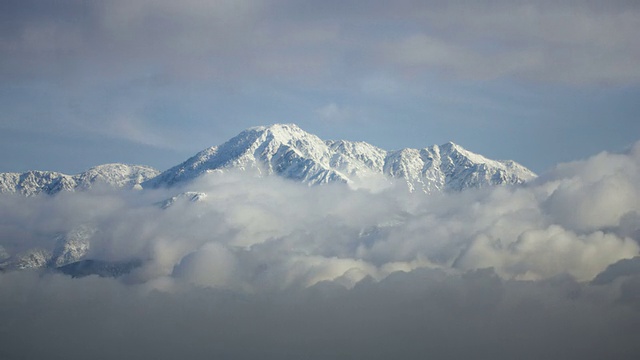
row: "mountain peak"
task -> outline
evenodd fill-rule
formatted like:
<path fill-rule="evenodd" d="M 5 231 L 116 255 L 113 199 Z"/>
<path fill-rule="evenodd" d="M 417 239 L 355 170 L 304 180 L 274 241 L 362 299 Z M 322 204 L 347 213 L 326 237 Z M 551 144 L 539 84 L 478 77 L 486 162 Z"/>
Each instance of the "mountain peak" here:
<path fill-rule="evenodd" d="M 448 141 L 448 142 L 439 146 L 439 148 L 441 151 L 449 153 L 456 152 L 467 154 L 471 154 L 478 155 L 467 150 L 462 146 L 451 141 Z"/>
<path fill-rule="evenodd" d="M 332 182 L 344 182 L 362 188 L 360 180 L 389 183 L 401 179 L 406 181 L 410 190 L 421 190 L 425 192 L 439 191 L 447 189 L 458 190 L 465 188 L 501 184 L 519 184 L 536 176 L 521 165 L 491 160 L 471 152 L 452 142 L 423 149 L 407 149 L 389 152 L 364 142 L 339 141 L 325 141 L 293 124 L 273 124 L 249 128 L 220 146 L 204 150 L 185 162 L 167 171 L 143 186 L 160 187 L 190 180 L 210 171 L 241 170 L 252 170 L 261 175 L 276 175 L 311 185 Z"/>
<path fill-rule="evenodd" d="M 239 144 L 244 143 L 246 144 L 257 141 L 261 142 L 268 141 L 275 141 L 286 144 L 305 138 L 311 137 L 319 140 L 316 136 L 306 132 L 296 125 L 294 124 L 278 124 L 280 123 L 266 126 L 259 126 L 250 128 L 243 131 L 233 139 L 242 140 L 244 141 L 230 141 L 230 143 Z"/>
<path fill-rule="evenodd" d="M 265 131 L 274 133 L 287 132 L 304 132 L 298 125 L 291 123 L 275 123 L 273 124 L 260 126 L 250 127 L 244 131 L 254 131 L 261 132 Z"/>
<path fill-rule="evenodd" d="M 456 149 L 464 149 L 463 147 L 457 144 L 452 141 L 449 141 L 439 146 L 440 148 L 447 149 L 455 150 Z"/>
<path fill-rule="evenodd" d="M 144 166 L 117 164 L 107 164 L 94 167 L 80 174 L 68 175 L 52 172 L 0 173 L 0 193 L 7 192 L 31 195 L 40 193 L 53 194 L 62 191 L 71 191 L 105 185 L 118 188 L 165 187 L 186 183 L 208 172 L 245 171 L 260 176 L 277 176 L 311 185 L 337 182 L 346 183 L 355 188 L 381 189 L 394 183 L 406 184 L 410 191 L 430 192 L 507 184 L 519 184 L 535 178 L 535 174 L 517 162 L 493 160 L 467 150 L 452 142 L 419 149 L 404 149 L 396 151 L 387 151 L 361 141 L 333 140 L 324 141 L 315 135 L 306 132 L 294 124 L 274 124 L 248 128 L 223 144 L 205 149 L 178 165 L 160 174 L 154 169 Z"/>
<path fill-rule="evenodd" d="M 490 164 L 494 166 L 498 166 L 499 161 L 489 159 L 479 154 L 474 153 L 455 143 L 450 141 L 438 147 L 441 153 L 442 154 L 446 154 L 450 157 L 462 157 L 467 159 L 475 163 Z"/>
<path fill-rule="evenodd" d="M 329 164 L 330 156 L 328 146 L 318 137 L 304 131 L 294 124 L 274 124 L 267 126 L 260 126 L 248 128 L 221 145 L 204 150 L 194 156 L 183 163 L 166 171 L 156 178 L 144 184 L 145 187 L 157 187 L 170 186 L 177 183 L 190 180 L 212 170 L 235 169 L 254 172 L 260 175 L 270 175 L 275 174 L 283 177 L 311 183 L 322 183 L 334 181 L 348 182 L 346 178 L 331 168 Z"/>

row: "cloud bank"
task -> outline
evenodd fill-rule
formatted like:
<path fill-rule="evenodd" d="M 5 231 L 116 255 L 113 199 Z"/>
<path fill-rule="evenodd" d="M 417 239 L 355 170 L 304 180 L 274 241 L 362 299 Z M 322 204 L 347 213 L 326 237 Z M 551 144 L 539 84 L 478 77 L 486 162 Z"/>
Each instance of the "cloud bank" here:
<path fill-rule="evenodd" d="M 276 178 L 257 178 L 241 174 L 210 174 L 182 189 L 122 192 L 61 193 L 54 197 L 26 198 L 4 194 L 0 199 L 0 242 L 7 258 L 36 247 L 51 251 L 56 234 L 89 227 L 90 246 L 87 258 L 112 262 L 140 259 L 143 265 L 118 279 L 94 277 L 74 278 L 50 271 L 6 271 L 0 273 L 0 357 L 7 359 L 32 358 L 195 358 L 425 358 L 566 359 L 635 358 L 640 352 L 635 331 L 640 324 L 640 267 L 636 266 L 640 249 L 640 142 L 623 154 L 602 153 L 583 161 L 562 164 L 525 187 L 499 187 L 436 195 L 409 194 L 394 187 L 375 193 L 340 185 L 309 187 Z M 163 208 L 161 201 L 183 191 L 203 191 L 207 196 L 180 196 Z"/>

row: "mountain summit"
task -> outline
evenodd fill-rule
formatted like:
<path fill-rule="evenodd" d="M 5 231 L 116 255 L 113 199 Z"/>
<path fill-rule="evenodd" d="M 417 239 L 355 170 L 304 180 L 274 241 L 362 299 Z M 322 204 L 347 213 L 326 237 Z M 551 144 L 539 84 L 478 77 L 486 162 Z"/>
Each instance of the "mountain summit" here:
<path fill-rule="evenodd" d="M 405 183 L 411 191 L 423 191 L 428 193 L 447 190 L 454 190 L 504 184 L 519 184 L 535 178 L 535 174 L 517 162 L 491 160 L 467 150 L 451 142 L 440 146 L 436 145 L 422 149 L 407 149 L 387 151 L 364 142 L 323 140 L 304 131 L 294 124 L 274 124 L 274 125 L 249 128 L 223 144 L 206 149 L 178 165 L 143 183 L 143 187 L 168 187 L 184 183 L 209 172 L 235 170 L 254 172 L 262 176 L 275 175 L 312 185 L 335 182 L 347 183 L 355 187 L 368 187 L 372 184 L 388 183 L 400 181 Z"/>
<path fill-rule="evenodd" d="M 264 176 L 278 176 L 310 185 L 340 182 L 355 188 L 380 189 L 395 183 L 405 184 L 410 191 L 422 191 L 428 193 L 505 184 L 520 184 L 537 177 L 534 173 L 514 161 L 491 160 L 467 150 L 451 142 L 419 149 L 408 148 L 392 151 L 388 151 L 364 142 L 340 140 L 323 140 L 293 124 L 276 124 L 249 128 L 221 145 L 205 149 L 178 165 L 161 173 L 154 169 L 144 166 L 117 164 L 100 165 L 76 175 L 69 175 L 47 171 L 31 171 L 24 173 L 0 173 L 0 193 L 18 193 L 28 196 L 44 193 L 52 195 L 62 191 L 84 190 L 98 186 L 107 186 L 117 188 L 155 188 L 181 185 L 209 172 L 243 171 Z"/>

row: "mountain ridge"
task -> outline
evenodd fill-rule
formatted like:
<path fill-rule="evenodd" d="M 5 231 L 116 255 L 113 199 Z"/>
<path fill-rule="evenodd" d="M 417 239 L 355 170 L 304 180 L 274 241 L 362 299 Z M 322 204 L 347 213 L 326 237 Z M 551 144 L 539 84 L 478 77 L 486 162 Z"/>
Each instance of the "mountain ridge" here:
<path fill-rule="evenodd" d="M 99 165 L 77 175 L 68 175 L 51 171 L 30 171 L 23 173 L 0 173 L 0 193 L 18 193 L 29 196 L 41 193 L 52 195 L 62 191 L 86 190 L 100 184 L 116 188 L 151 188 L 170 187 L 185 184 L 209 172 L 224 172 L 234 170 L 253 172 L 260 176 L 277 176 L 311 185 L 331 183 L 345 183 L 354 188 L 373 188 L 389 186 L 396 182 L 404 183 L 410 191 L 421 191 L 426 193 L 507 184 L 521 184 L 536 177 L 532 171 L 512 160 L 492 160 L 470 151 L 452 142 L 430 146 L 420 149 L 406 148 L 389 151 L 362 141 L 334 140 L 323 140 L 293 124 L 275 124 L 248 128 L 222 144 L 204 149 L 181 163 L 162 172 L 147 166 L 140 165 L 112 164 Z"/>
<path fill-rule="evenodd" d="M 16 193 L 28 196 L 32 196 L 42 193 L 53 195 L 62 191 L 88 190 L 96 186 L 106 186 L 116 188 L 134 188 L 139 187 L 141 183 L 158 175 L 160 171 L 144 165 L 132 165 L 117 163 L 110 163 L 96 166 L 75 175 L 69 175 L 54 171 L 45 171 L 33 170 L 21 173 L 0 173 L 0 193 Z"/>
<path fill-rule="evenodd" d="M 208 172 L 237 169 L 246 171 L 251 169 L 261 175 L 275 175 L 313 185 L 339 181 L 359 188 L 372 177 L 389 182 L 404 180 L 410 191 L 420 190 L 427 193 L 448 190 L 462 190 L 466 188 L 505 184 L 520 184 L 537 177 L 530 170 L 512 160 L 492 160 L 469 151 L 452 142 L 419 149 L 408 148 L 388 151 L 362 141 L 324 140 L 301 129 L 296 124 L 276 124 L 249 128 L 223 144 L 205 149 L 180 164 L 169 169 L 141 185 L 146 188 L 169 187 L 192 180 Z"/>

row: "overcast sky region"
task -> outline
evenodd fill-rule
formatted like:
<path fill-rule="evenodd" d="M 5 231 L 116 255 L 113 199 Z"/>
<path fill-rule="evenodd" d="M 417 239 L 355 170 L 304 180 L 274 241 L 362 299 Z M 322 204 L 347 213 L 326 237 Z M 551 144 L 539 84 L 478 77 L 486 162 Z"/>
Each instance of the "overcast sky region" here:
<path fill-rule="evenodd" d="M 292 122 L 324 139 L 363 140 L 388 150 L 410 147 L 419 148 L 452 141 L 491 158 L 516 160 L 540 173 L 559 162 L 583 158 L 604 150 L 621 152 L 640 136 L 640 40 L 640 4 L 636 1 L 437 1 L 306 1 L 248 0 L 186 1 L 153 0 L 57 1 L 7 0 L 0 3 L 0 171 L 54 170 L 73 174 L 99 164 L 115 162 L 145 164 L 164 170 L 206 147 L 217 145 L 250 126 Z"/>

